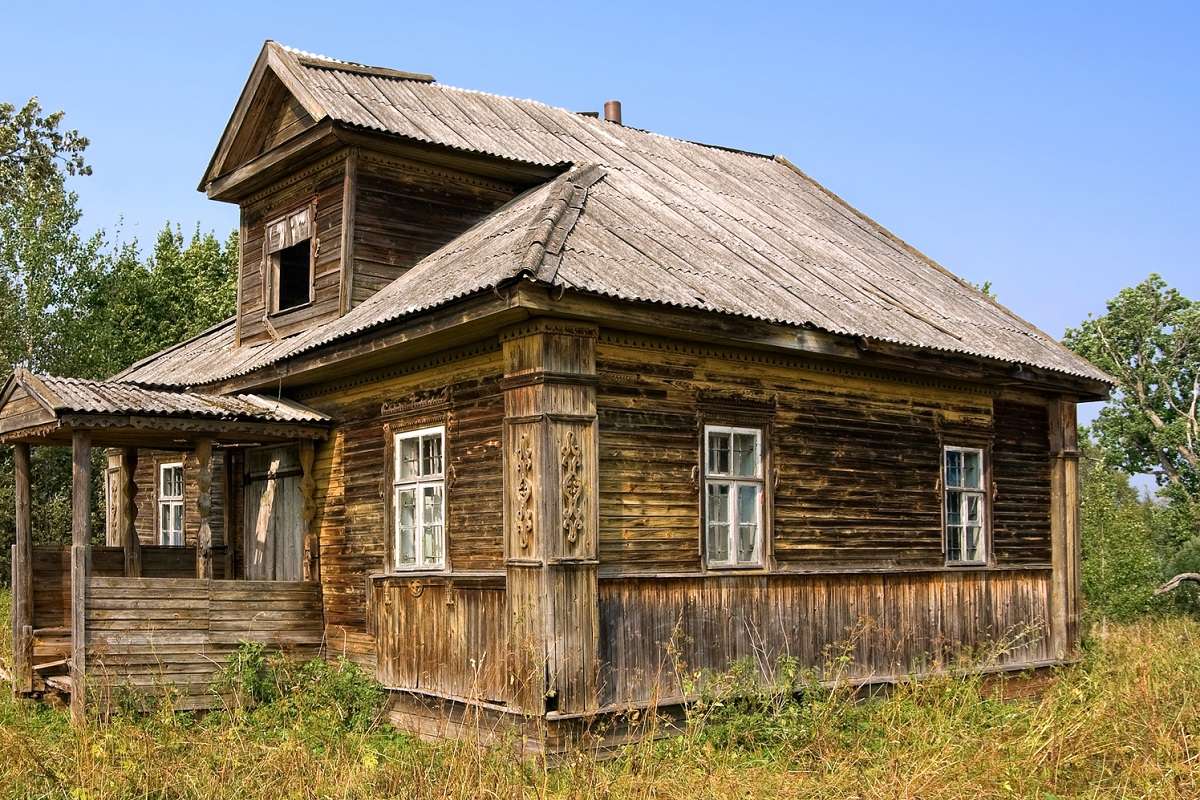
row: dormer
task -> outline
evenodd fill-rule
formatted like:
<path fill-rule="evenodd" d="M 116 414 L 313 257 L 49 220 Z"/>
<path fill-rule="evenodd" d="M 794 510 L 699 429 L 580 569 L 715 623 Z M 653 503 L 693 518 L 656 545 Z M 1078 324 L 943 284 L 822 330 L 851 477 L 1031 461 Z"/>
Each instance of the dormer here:
<path fill-rule="evenodd" d="M 347 79 L 368 79 L 386 87 L 402 103 L 406 85 L 434 82 L 431 76 L 347 63 L 303 54 L 268 41 L 260 54 L 199 187 L 212 199 L 239 204 L 241 254 L 237 308 L 237 343 L 256 344 L 294 335 L 343 315 L 521 191 L 555 173 L 555 169 L 458 152 L 386 133 L 366 124 L 347 123 L 342 109 L 329 110 L 330 103 L 353 96 Z"/>

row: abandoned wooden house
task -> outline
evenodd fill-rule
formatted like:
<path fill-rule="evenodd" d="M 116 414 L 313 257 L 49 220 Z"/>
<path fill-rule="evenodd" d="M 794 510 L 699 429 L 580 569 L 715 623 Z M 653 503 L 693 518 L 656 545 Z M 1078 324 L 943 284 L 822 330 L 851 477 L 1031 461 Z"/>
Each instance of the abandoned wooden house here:
<path fill-rule="evenodd" d="M 235 316 L 100 383 L 16 371 L 0 394 L 0 438 L 15 449 L 18 536 L 14 549 L 15 688 L 26 694 L 63 686 L 77 713 L 115 682 L 177 693 L 178 708 L 219 703 L 209 687 L 221 658 L 244 640 L 357 661 L 388 690 L 391 720 L 427 735 L 455 735 L 470 718 L 524 732 L 531 747 L 561 748 L 588 722 L 651 705 L 676 709 L 689 698 L 677 669 L 717 671 L 749 657 L 765 672 L 783 655 L 819 669 L 831 647 L 850 656 L 843 677 L 868 684 L 934 672 L 968 655 L 988 670 L 1026 670 L 1070 661 L 1079 643 L 1076 403 L 1106 397 L 1109 377 L 857 211 L 782 158 L 684 141 L 622 125 L 615 102 L 600 116 L 438 84 L 433 77 L 318 57 L 269 42 L 262 49 L 200 184 L 211 199 L 240 205 L 241 263 Z M 31 546 L 29 448 L 68 445 L 74 449 L 73 546 Z M 91 449 L 107 452 L 105 542 L 89 528 Z"/>

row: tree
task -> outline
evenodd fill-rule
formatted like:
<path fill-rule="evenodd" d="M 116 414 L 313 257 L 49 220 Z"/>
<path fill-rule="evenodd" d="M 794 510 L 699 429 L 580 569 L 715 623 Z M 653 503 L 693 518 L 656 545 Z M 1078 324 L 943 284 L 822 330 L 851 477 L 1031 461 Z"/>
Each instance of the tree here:
<path fill-rule="evenodd" d="M 1064 343 L 1116 378 L 1118 384 L 1112 400 L 1102 411 L 1093 428 L 1110 464 L 1128 473 L 1153 473 L 1165 497 L 1189 518 L 1188 539 L 1200 536 L 1200 434 L 1196 409 L 1200 394 L 1200 304 L 1183 296 L 1154 273 L 1137 286 L 1123 290 L 1108 303 L 1106 315 L 1086 320 L 1079 328 L 1068 330 Z"/>
<path fill-rule="evenodd" d="M 1082 563 L 1081 580 L 1088 616 L 1095 619 L 1129 620 L 1156 607 L 1155 590 L 1162 577 L 1162 564 L 1154 538 L 1155 508 L 1140 500 L 1127 475 L 1108 464 L 1085 428 L 1081 433 L 1080 488 Z"/>

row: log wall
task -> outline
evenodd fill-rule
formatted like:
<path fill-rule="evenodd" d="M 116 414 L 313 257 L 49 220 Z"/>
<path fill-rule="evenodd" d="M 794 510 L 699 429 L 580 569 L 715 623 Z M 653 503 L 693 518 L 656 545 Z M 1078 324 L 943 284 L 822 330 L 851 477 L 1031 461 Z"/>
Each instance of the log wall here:
<path fill-rule="evenodd" d="M 157 506 L 159 469 L 162 464 L 183 462 L 184 475 L 184 538 L 186 547 L 195 547 L 200 526 L 196 510 L 199 491 L 197 460 L 192 452 L 173 452 L 140 448 L 138 455 L 138 465 L 135 472 L 137 513 L 135 525 L 142 546 L 158 545 L 158 510 Z M 225 544 L 225 493 L 224 464 L 222 455 L 219 450 L 212 459 L 211 511 L 209 515 L 214 545 Z"/>
<path fill-rule="evenodd" d="M 384 499 L 387 495 L 386 426 L 399 430 L 442 424 L 447 425 L 447 564 L 450 575 L 500 571 L 504 564 L 501 515 L 502 480 L 500 450 L 501 422 L 504 412 L 499 383 L 502 368 L 498 343 L 454 353 L 302 393 L 300 401 L 331 415 L 340 422 L 328 440 L 318 443 L 314 467 L 321 577 L 331 652 L 345 654 L 371 669 L 375 669 L 375 644 L 367 625 L 367 579 L 384 571 L 388 539 Z"/>
<path fill-rule="evenodd" d="M 227 658 L 243 642 L 256 642 L 279 648 L 301 659 L 318 655 L 322 640 L 320 585 L 313 583 L 93 577 L 88 582 L 85 610 L 86 648 L 86 672 L 89 683 L 89 702 L 103 703 L 117 684 L 153 695 L 171 691 L 176 710 L 220 707 L 221 699 L 212 689 L 212 683 Z"/>

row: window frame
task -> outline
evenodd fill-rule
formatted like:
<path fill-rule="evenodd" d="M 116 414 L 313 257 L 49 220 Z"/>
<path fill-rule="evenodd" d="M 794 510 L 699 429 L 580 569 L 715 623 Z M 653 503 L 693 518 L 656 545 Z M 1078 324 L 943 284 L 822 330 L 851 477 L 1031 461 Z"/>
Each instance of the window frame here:
<path fill-rule="evenodd" d="M 705 423 L 702 427 L 699 497 L 701 513 L 701 540 L 704 568 L 711 570 L 763 569 L 767 560 L 768 500 L 766 426 Z M 730 471 L 723 473 L 710 470 L 710 436 L 713 432 L 730 435 L 730 446 L 734 434 L 751 435 L 755 436 L 755 471 L 753 476 L 741 476 L 733 474 L 732 449 L 730 455 Z M 715 561 L 709 545 L 709 488 L 712 484 L 729 486 L 727 513 L 727 526 L 726 543 L 728 559 Z M 758 491 L 755 506 L 755 540 L 751 561 L 738 561 L 737 546 L 741 522 L 737 510 L 738 489 L 743 486 L 752 486 Z"/>
<path fill-rule="evenodd" d="M 311 306 L 315 301 L 315 280 L 317 248 L 316 223 L 317 204 L 314 199 L 270 219 L 264 225 L 264 241 L 263 245 L 265 270 L 264 283 L 265 300 L 270 316 L 285 316 Z M 285 308 L 280 308 L 280 272 L 282 251 L 305 242 L 309 244 L 308 263 L 308 298 L 305 302 Z M 303 237 L 297 237 L 292 221 L 302 214 L 308 214 Z M 283 226 L 278 243 L 272 243 L 272 232 L 275 226 Z"/>
<path fill-rule="evenodd" d="M 185 502 L 186 486 L 184 464 L 181 460 L 157 463 L 156 522 L 157 541 L 160 546 L 185 546 L 186 542 Z M 179 525 L 177 542 L 169 540 L 167 532 L 163 527 L 163 509 L 165 505 L 170 508 L 179 507 Z M 178 495 L 167 495 L 164 488 L 166 484 L 165 475 L 168 470 L 179 470 L 179 483 L 180 491 Z"/>
<path fill-rule="evenodd" d="M 991 562 L 990 477 L 990 448 L 981 446 L 943 444 L 941 451 L 940 501 L 941 507 L 943 556 L 946 566 L 974 568 L 990 566 Z M 950 452 L 978 454 L 979 458 L 979 478 L 978 489 L 959 485 L 951 486 L 948 479 L 948 456 Z M 966 538 L 968 525 L 967 504 L 969 496 L 977 496 L 979 500 L 978 520 L 979 534 L 979 559 L 968 559 L 963 557 L 966 552 Z M 951 558 L 949 511 L 949 492 L 957 492 L 961 495 L 960 500 L 957 548 L 960 558 Z"/>
<path fill-rule="evenodd" d="M 390 527 L 390 558 L 389 569 L 390 573 L 444 572 L 448 566 L 447 507 L 448 503 L 447 484 L 448 465 L 447 459 L 446 425 L 442 423 L 418 428 L 400 430 L 390 429 L 390 491 L 388 504 L 391 512 Z M 418 464 L 422 462 L 421 443 L 425 438 L 437 434 L 440 438 L 440 472 L 405 478 L 401 477 L 402 441 L 418 439 Z M 426 488 L 439 488 L 441 493 L 439 558 L 434 562 L 425 562 L 424 529 L 426 525 L 424 517 L 424 505 L 420 500 Z M 414 493 L 413 548 L 413 564 L 400 564 L 401 542 L 401 511 L 399 503 L 400 492 L 411 489 Z"/>

